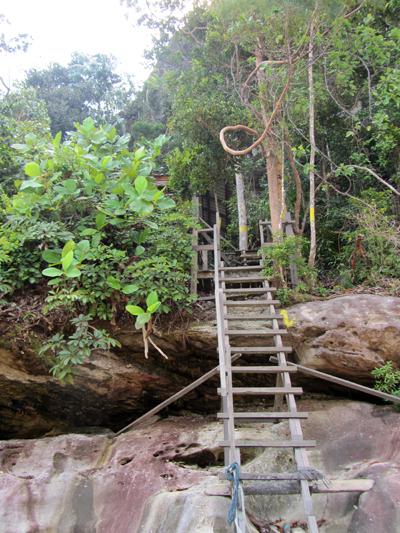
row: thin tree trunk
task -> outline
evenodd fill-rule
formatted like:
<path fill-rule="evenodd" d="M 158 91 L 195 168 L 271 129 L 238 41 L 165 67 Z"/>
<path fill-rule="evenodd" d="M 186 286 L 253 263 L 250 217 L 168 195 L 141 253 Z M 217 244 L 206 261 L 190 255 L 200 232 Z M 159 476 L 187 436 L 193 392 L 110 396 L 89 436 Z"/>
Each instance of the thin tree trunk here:
<path fill-rule="evenodd" d="M 275 141 L 272 137 L 269 137 L 268 145 L 265 149 L 266 168 L 267 172 L 269 201 L 272 232 L 273 236 L 279 234 L 282 228 L 282 222 L 281 218 L 283 207 L 282 187 L 281 162 L 278 153 L 278 148 Z"/>
<path fill-rule="evenodd" d="M 315 211 L 315 157 L 316 153 L 315 134 L 315 98 L 313 74 L 314 48 L 314 18 L 312 18 L 310 26 L 310 36 L 308 60 L 309 102 L 309 125 L 310 147 L 310 167 L 309 176 L 310 198 L 310 243 L 309 266 L 314 268 L 316 257 L 316 234 Z"/>
<path fill-rule="evenodd" d="M 300 226 L 300 220 L 302 200 L 302 194 L 303 196 L 301 178 L 296 165 L 291 146 L 290 147 L 289 138 L 287 131 L 285 134 L 287 150 L 286 150 L 295 183 L 296 193 L 295 205 L 294 214 L 294 232 L 299 235 L 302 234 L 302 229 Z"/>
<path fill-rule="evenodd" d="M 239 229 L 239 251 L 246 251 L 248 248 L 248 232 L 247 211 L 245 197 L 245 191 L 243 175 L 236 171 L 235 175 L 237 198 L 238 215 Z"/>

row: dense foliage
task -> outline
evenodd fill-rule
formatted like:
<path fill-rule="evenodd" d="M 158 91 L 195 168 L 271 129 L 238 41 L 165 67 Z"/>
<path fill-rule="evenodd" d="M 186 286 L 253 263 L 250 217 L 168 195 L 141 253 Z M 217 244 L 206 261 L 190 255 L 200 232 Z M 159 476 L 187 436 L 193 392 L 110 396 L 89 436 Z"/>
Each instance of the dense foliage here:
<path fill-rule="evenodd" d="M 70 319 L 70 326 L 64 328 L 67 334 L 57 333 L 41 353 L 53 352 L 57 360 L 52 371 L 63 379 L 68 375 L 72 363 L 82 362 L 92 348 L 116 344 L 104 331 L 92 328 L 88 321 L 98 319 L 114 322 L 124 309 L 136 316 L 136 323 L 139 328 L 151 321 L 154 313 L 170 311 L 173 305 L 183 306 L 189 301 L 187 279 L 191 256 L 189 229 L 192 223 L 183 207 L 178 211 L 173 200 L 155 186 L 151 173 L 165 138 L 159 137 L 150 147 L 128 150 L 129 136 L 120 136 L 112 126 L 96 127 L 92 119 L 86 119 L 62 142 L 60 133 L 50 140 L 31 133 L 25 136 L 25 142 L 11 146 L 19 154 L 17 158 L 23 171 L 15 182 L 16 193 L 8 194 L 4 191 L 1 198 L 0 261 L 0 290 L 4 306 L 26 290 L 44 293 L 43 313 Z M 170 244 L 172 234 L 178 246 L 172 251 Z"/>

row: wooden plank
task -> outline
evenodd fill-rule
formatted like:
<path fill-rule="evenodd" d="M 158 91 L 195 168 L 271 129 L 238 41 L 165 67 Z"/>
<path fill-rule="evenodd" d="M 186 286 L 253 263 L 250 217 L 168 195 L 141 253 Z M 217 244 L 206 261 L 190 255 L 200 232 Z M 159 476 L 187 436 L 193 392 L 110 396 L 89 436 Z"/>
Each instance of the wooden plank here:
<path fill-rule="evenodd" d="M 135 427 L 149 419 L 169 405 L 180 399 L 189 393 L 212 377 L 219 373 L 219 366 L 216 366 L 208 372 L 161 403 L 156 406 L 152 409 L 123 428 L 113 435 L 114 438 L 126 431 Z M 232 356 L 232 361 L 237 360 L 241 354 L 236 355 Z"/>
<path fill-rule="evenodd" d="M 313 481 L 320 480 L 324 478 L 323 474 L 317 470 L 313 469 L 308 469 L 304 471 L 281 473 L 277 473 L 261 474 L 246 472 L 240 472 L 240 479 L 244 481 L 250 480 L 253 481 L 288 481 L 292 480 L 297 481 L 304 480 Z M 218 476 L 220 480 L 226 480 L 226 472 L 220 472 Z"/>
<path fill-rule="evenodd" d="M 294 413 L 290 412 L 235 412 L 234 418 L 238 420 L 261 420 L 259 421 L 268 420 L 277 420 L 284 419 L 282 420 L 291 419 L 308 419 L 308 412 L 298 412 Z M 223 419 L 227 416 L 225 413 L 218 413 L 217 416 L 218 419 Z"/>
<path fill-rule="evenodd" d="M 251 294 L 264 294 L 272 292 L 274 292 L 269 289 L 259 288 L 248 287 L 250 288 L 240 287 L 242 288 L 228 288 L 223 291 L 225 294 L 229 294 L 230 296 L 234 295 Z"/>
<path fill-rule="evenodd" d="M 206 228 L 198 229 L 197 231 L 200 233 L 206 233 L 213 232 L 213 228 L 209 227 L 210 228 Z"/>
<path fill-rule="evenodd" d="M 399 397 L 386 393 L 352 382 L 348 380 L 327 374 L 323 372 L 312 369 L 293 363 L 288 362 L 287 365 L 296 367 L 302 373 L 316 377 L 327 381 L 371 395 L 396 403 L 400 403 L 400 397 Z M 270 358 L 270 362 L 276 360 L 275 358 Z"/>
<path fill-rule="evenodd" d="M 287 334 L 287 330 L 228 330 L 227 333 L 232 336 L 272 336 L 278 334 L 280 335 Z M 242 319 L 245 320 L 247 319 Z"/>
<path fill-rule="evenodd" d="M 354 479 L 350 480 L 330 480 L 326 483 L 319 481 L 313 482 L 311 489 L 313 493 L 321 494 L 325 493 L 342 493 L 349 492 L 360 493 L 370 491 L 374 485 L 374 480 L 370 479 Z M 254 495 L 258 494 L 262 495 L 273 494 L 299 494 L 299 488 L 298 482 L 282 482 L 284 483 L 268 484 L 262 483 L 246 484 L 243 486 L 245 495 Z M 231 497 L 231 486 L 226 482 L 208 486 L 205 490 L 205 494 L 211 496 L 224 496 Z"/>
<path fill-rule="evenodd" d="M 225 278 L 225 283 L 233 284 L 236 283 L 248 283 L 263 282 L 264 278 L 257 276 L 249 277 L 251 276 L 247 277 L 235 277 Z M 274 288 L 270 288 L 268 291 L 273 292 L 277 290 Z"/>
<path fill-rule="evenodd" d="M 270 305 L 278 305 L 280 304 L 279 300 L 273 300 L 269 301 L 265 300 L 251 300 L 235 301 L 225 300 L 224 303 L 225 305 L 230 307 L 239 306 L 259 306 L 264 307 Z"/>
<path fill-rule="evenodd" d="M 283 320 L 283 318 L 280 314 L 276 314 L 266 313 L 267 314 L 259 315 L 255 315 L 243 317 L 243 314 L 237 315 L 228 314 L 225 318 L 229 320 L 235 320 L 239 319 L 242 321 L 249 321 L 268 320 L 268 321 L 273 319 L 278 320 Z"/>
<path fill-rule="evenodd" d="M 300 387 L 232 387 L 232 394 L 249 395 L 263 395 L 286 394 L 292 394 L 299 395 L 303 393 L 303 389 Z M 221 394 L 221 389 L 218 387 L 218 393 Z"/>
<path fill-rule="evenodd" d="M 212 251 L 214 248 L 213 244 L 205 244 L 201 245 L 194 245 L 193 248 L 196 251 L 202 251 L 206 250 L 208 251 Z"/>
<path fill-rule="evenodd" d="M 312 440 L 247 440 L 243 440 L 235 440 L 235 445 L 238 447 L 249 447 L 272 448 L 311 448 L 316 446 L 316 441 Z M 231 447 L 231 441 L 223 441 L 219 443 L 219 446 L 224 447 Z"/>
<path fill-rule="evenodd" d="M 231 272 L 240 271 L 247 271 L 262 270 L 263 267 L 259 265 L 254 265 L 250 266 L 248 265 L 244 265 L 246 266 L 241 266 L 231 267 L 233 266 L 227 267 L 222 267 L 218 270 L 223 271 L 229 271 L 227 272 L 233 271 Z"/>
<path fill-rule="evenodd" d="M 214 279 L 214 273 L 211 271 L 199 271 L 197 275 L 197 278 L 200 279 Z"/>
<path fill-rule="evenodd" d="M 282 372 L 289 372 L 293 373 L 297 371 L 295 368 L 287 366 L 232 366 L 232 373 L 270 373 L 274 374 Z"/>
<path fill-rule="evenodd" d="M 265 354 L 281 352 L 289 353 L 292 352 L 292 347 L 239 347 L 231 347 L 231 351 L 234 353 L 239 353 L 260 354 Z"/>

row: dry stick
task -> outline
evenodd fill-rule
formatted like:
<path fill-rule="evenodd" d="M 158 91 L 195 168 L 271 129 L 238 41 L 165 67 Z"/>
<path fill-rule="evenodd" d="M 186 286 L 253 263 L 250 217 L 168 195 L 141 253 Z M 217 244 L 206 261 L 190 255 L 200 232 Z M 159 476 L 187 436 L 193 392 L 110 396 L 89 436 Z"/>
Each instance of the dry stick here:
<path fill-rule="evenodd" d="M 143 326 L 142 329 L 143 340 L 144 348 L 144 355 L 147 360 L 148 358 L 149 348 L 147 334 L 145 326 Z"/>
<path fill-rule="evenodd" d="M 153 346 L 164 358 L 168 360 L 168 357 L 158 345 L 154 342 L 150 336 L 149 335 L 148 340 Z"/>

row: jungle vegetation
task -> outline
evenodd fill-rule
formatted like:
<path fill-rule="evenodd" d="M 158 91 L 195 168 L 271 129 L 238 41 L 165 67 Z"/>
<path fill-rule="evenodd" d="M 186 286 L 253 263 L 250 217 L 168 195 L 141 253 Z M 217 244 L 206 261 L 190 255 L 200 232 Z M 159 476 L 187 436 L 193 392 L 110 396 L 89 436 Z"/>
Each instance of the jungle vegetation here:
<path fill-rule="evenodd" d="M 95 350 L 119 345 L 111 335 L 113 324 L 132 316 L 146 338 L 162 315 L 190 311 L 193 300 L 189 292 L 191 253 L 190 229 L 197 223 L 191 216 L 191 196 L 215 190 L 220 183 L 229 184 L 233 195 L 226 201 L 229 214 L 225 235 L 235 246 L 258 247 L 257 225 L 259 218 L 271 220 L 277 245 L 265 263 L 266 274 L 275 275 L 274 269 L 296 253 L 303 280 L 299 290 L 322 295 L 363 285 L 396 294 L 400 291 L 400 58 L 399 0 L 332 1 L 218 0 L 188 4 L 183 0 L 154 0 L 154 11 L 141 12 L 136 0 L 123 0 L 123 4 L 154 32 L 154 46 L 147 52 L 154 71 L 139 90 L 116 75 L 113 59 L 104 55 L 88 56 L 76 53 L 67 66 L 54 64 L 43 70 L 28 71 L 23 82 L 11 88 L 5 86 L 0 100 L 0 311 L 15 339 L 41 339 L 39 354 L 49 362 L 52 373 L 62 379 L 71 379 L 74 365 L 81 363 Z M 282 217 L 288 212 L 294 217 L 296 237 L 285 241 L 280 230 Z M 0 54 L 26 45 L 26 35 L 6 43 L 0 32 Z M 158 169 L 170 175 L 168 193 L 156 187 L 153 174 Z M 238 199 L 247 209 L 238 212 Z M 244 191 L 237 199 L 235 189 Z M 288 281 L 281 279 L 284 292 Z"/>

